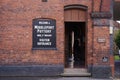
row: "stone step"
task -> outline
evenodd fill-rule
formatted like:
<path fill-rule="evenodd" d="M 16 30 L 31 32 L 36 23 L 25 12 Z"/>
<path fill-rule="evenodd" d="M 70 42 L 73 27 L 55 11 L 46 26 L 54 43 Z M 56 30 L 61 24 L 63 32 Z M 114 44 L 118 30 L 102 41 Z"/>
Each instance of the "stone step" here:
<path fill-rule="evenodd" d="M 76 69 L 72 68 L 74 69 L 68 68 L 69 69 L 64 69 L 64 73 L 60 75 L 62 76 L 66 76 L 70 77 L 68 76 L 74 77 L 81 76 L 82 77 L 86 77 L 91 76 L 91 73 L 89 73 L 88 74 L 87 69 Z"/>
<path fill-rule="evenodd" d="M 68 73 L 72 73 L 83 72 L 87 72 L 87 69 L 81 68 L 79 69 L 75 68 L 71 69 L 73 68 L 68 68 L 63 70 L 65 71 L 63 72 Z"/>

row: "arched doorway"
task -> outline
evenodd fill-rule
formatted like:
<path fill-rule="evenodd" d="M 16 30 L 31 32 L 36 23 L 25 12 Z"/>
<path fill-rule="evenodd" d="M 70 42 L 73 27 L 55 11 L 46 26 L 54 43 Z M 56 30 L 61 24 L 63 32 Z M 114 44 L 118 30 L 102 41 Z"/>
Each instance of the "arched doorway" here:
<path fill-rule="evenodd" d="M 65 32 L 65 68 L 85 68 L 86 64 L 86 28 L 87 12 L 87 8 L 86 6 L 76 5 L 68 5 L 70 6 L 65 6 L 64 12 L 64 16 Z"/>

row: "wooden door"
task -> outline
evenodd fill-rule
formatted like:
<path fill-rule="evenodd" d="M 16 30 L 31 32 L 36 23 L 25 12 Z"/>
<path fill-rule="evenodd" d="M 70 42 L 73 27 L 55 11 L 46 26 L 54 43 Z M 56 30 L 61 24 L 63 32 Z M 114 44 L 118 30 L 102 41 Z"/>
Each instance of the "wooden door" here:
<path fill-rule="evenodd" d="M 74 22 L 86 22 L 86 11 L 81 9 L 67 9 L 69 10 L 65 10 L 64 17 L 65 21 L 68 21 L 71 22 L 69 21 Z"/>

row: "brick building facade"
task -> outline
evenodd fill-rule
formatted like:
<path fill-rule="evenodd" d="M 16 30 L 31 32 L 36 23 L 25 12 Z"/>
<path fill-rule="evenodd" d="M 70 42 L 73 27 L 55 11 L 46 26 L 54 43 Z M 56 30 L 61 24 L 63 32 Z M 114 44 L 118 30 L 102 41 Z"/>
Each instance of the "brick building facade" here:
<path fill-rule="evenodd" d="M 0 76 L 55 76 L 64 73 L 64 69 L 69 68 L 69 61 L 67 61 L 71 58 L 72 54 L 75 55 L 75 50 L 77 47 L 74 48 L 75 44 L 75 40 L 80 39 L 80 42 L 82 46 L 78 49 L 82 50 L 76 55 L 82 54 L 83 60 L 79 57 L 77 57 L 81 60 L 77 60 L 77 62 L 82 62 L 83 64 L 74 65 L 73 67 L 74 69 L 76 65 L 79 69 L 83 68 L 86 69 L 88 73 L 91 73 L 92 77 L 103 78 L 108 78 L 112 76 L 114 76 L 114 62 L 112 50 L 112 31 L 113 25 L 111 20 L 113 19 L 112 15 L 113 7 L 113 0 L 23 0 L 1 0 L 0 3 Z M 37 39 L 41 40 L 40 36 L 39 38 L 33 37 L 37 34 L 36 32 L 34 36 L 34 30 L 36 25 L 38 25 L 38 30 L 39 32 L 41 26 L 45 25 L 48 20 L 48 22 L 50 21 L 56 23 L 52 25 L 57 28 L 54 29 L 55 33 L 51 34 L 52 39 L 48 39 L 48 41 L 53 39 L 54 38 L 56 38 L 54 40 L 49 43 L 54 45 L 54 50 L 51 45 L 43 44 L 44 42 L 40 43 L 36 48 L 37 42 L 36 39 Z M 36 44 L 34 47 L 32 44 Z M 34 26 L 34 22 L 35 20 L 35 24 Z M 43 37 L 41 38 L 45 40 Z M 42 44 L 44 46 L 40 46 Z M 44 32 L 40 33 L 43 34 Z M 50 47 L 48 48 L 45 47 Z M 38 20 L 38 24 L 37 23 Z"/>

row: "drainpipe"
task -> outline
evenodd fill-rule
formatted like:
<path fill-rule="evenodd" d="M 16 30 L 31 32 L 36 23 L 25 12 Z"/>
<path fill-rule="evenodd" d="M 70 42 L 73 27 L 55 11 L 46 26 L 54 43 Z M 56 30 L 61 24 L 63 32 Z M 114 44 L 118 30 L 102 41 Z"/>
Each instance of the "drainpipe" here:
<path fill-rule="evenodd" d="M 112 55 L 114 55 L 113 52 L 113 42 L 114 38 L 113 33 L 114 26 L 113 21 L 113 12 L 114 0 L 110 0 L 111 2 L 110 11 L 111 9 L 110 13 L 111 11 L 112 17 L 110 21 L 110 28 L 112 28 L 112 30 L 110 34 L 110 55 L 114 56 Z M 114 66 L 110 66 L 112 67 L 112 72 L 113 70 L 112 74 L 112 77 L 114 77 Z M 114 65 L 114 62 L 113 63 Z"/>
<path fill-rule="evenodd" d="M 113 0 L 109 0 L 111 1 L 110 11 L 112 15 L 112 17 L 110 21 L 110 30 L 111 28 L 110 37 L 110 49 L 111 47 L 110 51 L 111 49 L 110 54 L 113 55 L 113 32 L 114 28 L 113 19 L 113 11 L 114 1 Z"/>

